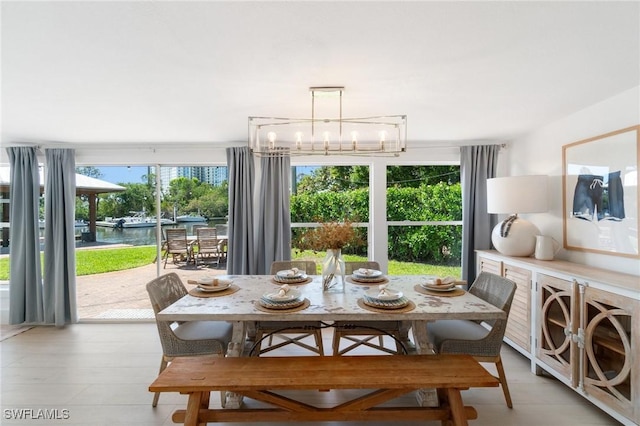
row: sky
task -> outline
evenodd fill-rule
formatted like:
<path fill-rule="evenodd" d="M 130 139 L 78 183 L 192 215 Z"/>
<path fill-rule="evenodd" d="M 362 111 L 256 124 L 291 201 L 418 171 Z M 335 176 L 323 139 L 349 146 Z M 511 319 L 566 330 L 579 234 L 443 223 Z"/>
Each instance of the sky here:
<path fill-rule="evenodd" d="M 136 166 L 126 167 L 110 167 L 96 167 L 101 171 L 102 175 L 99 179 L 116 184 L 123 183 L 144 183 L 142 176 L 147 174 L 147 166 L 141 167 Z"/>
<path fill-rule="evenodd" d="M 102 174 L 101 180 L 102 180 L 116 184 L 125 183 L 145 183 L 142 177 L 143 176 L 147 175 L 147 166 L 132 166 L 128 167 L 124 166 L 105 166 L 103 167 L 97 167 Z M 309 174 L 318 167 L 316 166 L 297 166 L 297 174 Z"/>

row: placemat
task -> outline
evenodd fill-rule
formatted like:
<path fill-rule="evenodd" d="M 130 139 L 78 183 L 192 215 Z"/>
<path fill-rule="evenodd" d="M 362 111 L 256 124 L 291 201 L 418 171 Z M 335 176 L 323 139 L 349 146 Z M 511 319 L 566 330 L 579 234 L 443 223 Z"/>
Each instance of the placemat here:
<path fill-rule="evenodd" d="M 414 290 L 419 293 L 432 296 L 449 297 L 460 296 L 465 294 L 466 292 L 465 290 L 458 288 L 454 290 L 446 292 L 432 291 L 425 288 L 418 284 L 414 286 Z"/>
<path fill-rule="evenodd" d="M 346 279 L 347 282 L 358 285 L 371 285 L 369 286 L 384 284 L 389 282 L 389 281 L 386 277 L 382 277 L 379 281 L 373 280 L 366 281 L 364 280 L 354 280 L 351 276 L 347 276 Z"/>
<path fill-rule="evenodd" d="M 292 285 L 302 285 L 307 284 L 313 281 L 312 277 L 307 277 L 305 280 L 297 282 L 284 282 L 278 281 L 273 278 L 271 280 L 272 283 L 280 286 L 285 284 Z"/>
<path fill-rule="evenodd" d="M 413 301 L 409 300 L 407 305 L 405 307 L 396 309 L 390 309 L 378 308 L 365 304 L 364 300 L 361 297 L 357 302 L 358 306 L 363 309 L 368 310 L 372 312 L 383 313 L 404 313 L 409 312 L 415 309 L 416 305 Z"/>
<path fill-rule="evenodd" d="M 194 287 L 187 292 L 194 297 L 206 298 L 213 297 L 219 297 L 229 295 L 234 293 L 240 290 L 240 287 L 235 284 L 231 284 L 231 286 L 224 290 L 216 292 L 203 292 L 198 290 Z"/>
<path fill-rule="evenodd" d="M 272 313 L 288 313 L 297 312 L 305 309 L 310 306 L 310 301 L 305 298 L 302 304 L 296 307 L 287 309 L 272 309 L 262 306 L 259 301 L 254 301 L 254 307 L 259 310 L 263 312 Z"/>

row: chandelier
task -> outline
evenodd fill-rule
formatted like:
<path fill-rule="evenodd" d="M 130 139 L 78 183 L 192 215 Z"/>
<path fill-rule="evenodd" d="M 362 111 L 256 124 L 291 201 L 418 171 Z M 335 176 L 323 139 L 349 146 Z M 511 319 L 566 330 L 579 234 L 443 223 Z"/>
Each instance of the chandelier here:
<path fill-rule="evenodd" d="M 311 101 L 311 118 L 249 117 L 249 147 L 255 155 L 357 155 L 378 155 L 397 156 L 406 150 L 406 115 L 368 117 L 362 118 L 343 118 L 342 113 L 342 102 L 344 87 L 310 87 Z M 339 99 L 339 109 L 337 118 L 316 118 L 316 97 L 333 97 Z"/>

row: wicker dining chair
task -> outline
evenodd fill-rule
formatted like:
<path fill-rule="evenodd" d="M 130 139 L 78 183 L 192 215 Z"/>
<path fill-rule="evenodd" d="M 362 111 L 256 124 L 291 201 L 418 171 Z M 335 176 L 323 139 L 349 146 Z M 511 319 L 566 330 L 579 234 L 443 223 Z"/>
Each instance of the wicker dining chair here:
<path fill-rule="evenodd" d="M 394 354 L 402 354 L 404 351 L 401 341 L 403 340 L 403 331 L 408 333 L 408 327 L 404 330 L 402 321 L 336 321 L 334 324 L 333 345 L 333 356 L 343 355 L 361 346 L 365 346 L 371 348 L 387 353 Z M 350 275 L 355 270 L 362 268 L 380 270 L 380 266 L 378 262 L 374 261 L 355 261 L 351 262 L 345 262 L 345 273 Z M 396 345 L 395 350 L 389 348 L 385 346 L 383 337 L 388 335 L 394 338 Z M 341 351 L 340 345 L 342 338 L 351 343 Z M 372 341 L 377 337 L 378 342 L 377 344 Z"/>
<path fill-rule="evenodd" d="M 159 372 L 161 373 L 175 357 L 206 355 L 215 355 L 224 356 L 229 343 L 232 337 L 232 325 L 223 321 L 190 321 L 179 323 L 171 321 L 158 320 L 157 314 L 168 306 L 185 296 L 188 292 L 178 275 L 173 272 L 158 277 L 147 283 L 146 287 L 156 319 L 157 326 L 163 351 Z M 154 394 L 152 406 L 157 406 L 160 392 Z"/>
<path fill-rule="evenodd" d="M 255 323 L 255 338 L 256 346 L 254 349 L 254 355 L 260 355 L 282 347 L 288 345 L 292 344 L 300 347 L 322 356 L 324 355 L 324 351 L 322 339 L 322 325 L 320 321 L 298 321 L 294 322 L 274 321 L 259 321 Z M 308 275 L 313 275 L 317 274 L 317 267 L 315 261 L 297 261 L 276 261 L 272 263 L 270 271 L 271 275 L 275 275 L 279 271 L 294 268 L 305 271 Z M 302 340 L 308 337 L 313 337 L 315 341 L 315 346 L 311 346 Z M 281 342 L 273 343 L 273 336 L 276 336 L 282 340 Z M 268 345 L 263 348 L 263 342 L 268 334 Z"/>
<path fill-rule="evenodd" d="M 500 354 L 508 318 L 485 322 L 491 328 L 489 329 L 482 325 L 480 321 L 462 320 L 438 320 L 427 325 L 428 338 L 438 353 L 455 354 L 470 354 L 479 362 L 487 362 L 495 364 L 507 406 L 512 409 L 512 402 Z M 504 311 L 508 316 L 516 289 L 516 285 L 512 280 L 486 272 L 481 272 L 470 287 L 469 292 L 478 297 Z"/>

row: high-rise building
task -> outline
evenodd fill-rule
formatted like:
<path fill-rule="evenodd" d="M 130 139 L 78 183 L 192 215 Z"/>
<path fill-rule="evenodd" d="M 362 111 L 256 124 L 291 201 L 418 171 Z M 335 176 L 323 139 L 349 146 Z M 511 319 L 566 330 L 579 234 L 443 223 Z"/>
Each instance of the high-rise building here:
<path fill-rule="evenodd" d="M 208 166 L 204 167 L 200 166 L 182 166 L 180 167 L 161 167 L 161 174 L 162 190 L 167 192 L 171 180 L 181 177 L 191 178 L 195 178 L 202 182 L 206 182 L 214 186 L 218 186 L 228 179 L 228 168 L 225 166 Z"/>

